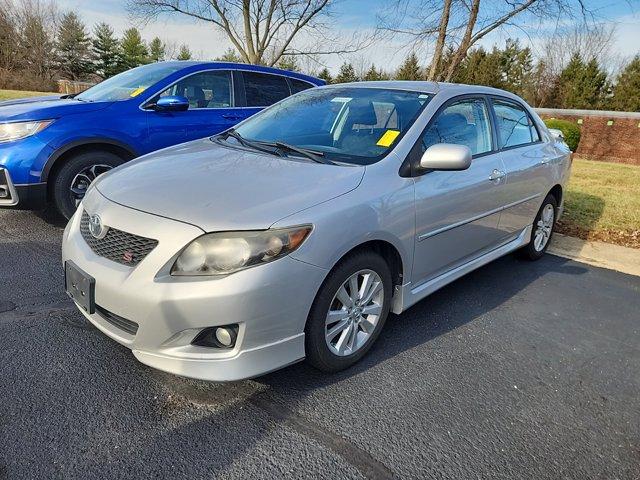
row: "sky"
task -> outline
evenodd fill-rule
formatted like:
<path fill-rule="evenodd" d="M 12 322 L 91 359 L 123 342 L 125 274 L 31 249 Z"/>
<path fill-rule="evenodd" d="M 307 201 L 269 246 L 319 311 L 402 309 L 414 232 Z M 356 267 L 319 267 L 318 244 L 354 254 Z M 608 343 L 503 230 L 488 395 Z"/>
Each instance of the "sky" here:
<path fill-rule="evenodd" d="M 147 24 L 142 24 L 139 19 L 131 18 L 125 8 L 126 0 L 56 0 L 61 11 L 75 11 L 89 26 L 102 21 L 109 23 L 118 35 L 131 26 L 137 26 L 147 42 L 156 36 L 173 45 L 187 44 L 198 59 L 212 59 L 222 54 L 231 44 L 224 34 L 213 29 L 211 24 L 199 23 L 187 17 L 176 15 L 165 16 Z M 590 9 L 596 13 L 597 21 L 616 28 L 611 52 L 611 69 L 640 52 L 640 0 L 585 0 Z M 356 35 L 366 35 L 374 30 L 379 18 L 385 18 L 389 13 L 390 0 L 336 0 L 332 13 L 331 23 L 334 34 L 346 41 Z M 313 67 L 327 66 L 334 74 L 345 60 L 354 61 L 368 65 L 372 63 L 388 71 L 394 69 L 400 64 L 411 49 L 406 39 L 396 38 L 386 38 L 375 43 L 363 51 L 352 55 L 329 55 L 318 58 L 321 64 Z M 552 19 L 542 24 L 538 21 L 525 22 L 524 26 L 506 27 L 487 36 L 479 43 L 487 48 L 495 44 L 502 46 L 506 37 L 518 38 L 522 44 L 531 46 L 535 52 L 558 24 L 570 26 L 576 19 Z"/>

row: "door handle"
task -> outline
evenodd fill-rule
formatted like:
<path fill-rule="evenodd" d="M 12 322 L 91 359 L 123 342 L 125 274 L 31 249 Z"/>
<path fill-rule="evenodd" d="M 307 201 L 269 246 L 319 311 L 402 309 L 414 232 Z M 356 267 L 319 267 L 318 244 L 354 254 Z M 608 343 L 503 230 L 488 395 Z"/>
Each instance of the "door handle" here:
<path fill-rule="evenodd" d="M 497 169 L 494 169 L 489 177 L 490 182 L 491 181 L 498 181 L 505 177 L 506 173 Z"/>
<path fill-rule="evenodd" d="M 226 119 L 237 120 L 243 118 L 239 115 L 235 114 L 223 114 L 222 117 Z"/>

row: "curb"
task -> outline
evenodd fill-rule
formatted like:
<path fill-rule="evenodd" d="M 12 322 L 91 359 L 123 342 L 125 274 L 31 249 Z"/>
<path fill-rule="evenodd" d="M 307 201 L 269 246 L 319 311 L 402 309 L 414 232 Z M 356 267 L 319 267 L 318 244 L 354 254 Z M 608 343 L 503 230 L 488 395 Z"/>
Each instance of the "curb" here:
<path fill-rule="evenodd" d="M 595 266 L 609 269 L 633 275 L 640 276 L 640 250 L 601 242 L 589 241 L 556 233 L 554 233 L 551 243 L 548 249 L 548 253 Z"/>

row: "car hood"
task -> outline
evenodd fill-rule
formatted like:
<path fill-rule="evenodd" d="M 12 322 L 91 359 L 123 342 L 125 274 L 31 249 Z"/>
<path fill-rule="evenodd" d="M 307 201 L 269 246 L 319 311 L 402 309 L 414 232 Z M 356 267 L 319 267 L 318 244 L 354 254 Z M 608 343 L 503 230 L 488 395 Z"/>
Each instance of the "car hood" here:
<path fill-rule="evenodd" d="M 280 219 L 355 189 L 362 179 L 366 167 L 317 164 L 304 159 L 286 158 L 241 149 L 220 146 L 207 138 L 162 150 L 140 158 L 101 176 L 94 186 L 101 194 L 112 201 L 131 208 L 195 225 L 207 232 L 237 230 L 266 229 Z"/>
<path fill-rule="evenodd" d="M 0 102 L 0 122 L 7 121 L 21 121 L 53 119 L 58 118 L 64 115 L 90 112 L 100 110 L 107 107 L 114 102 L 84 102 L 72 99 L 62 99 L 58 96 L 51 97 L 38 97 L 27 99 L 22 99 Z"/>

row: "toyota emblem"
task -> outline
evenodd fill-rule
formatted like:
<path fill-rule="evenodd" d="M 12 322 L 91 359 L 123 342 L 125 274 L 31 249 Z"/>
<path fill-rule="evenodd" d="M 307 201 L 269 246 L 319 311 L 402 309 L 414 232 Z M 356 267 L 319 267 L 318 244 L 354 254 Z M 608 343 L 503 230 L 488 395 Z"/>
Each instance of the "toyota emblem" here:
<path fill-rule="evenodd" d="M 97 239 L 101 239 L 105 237 L 108 231 L 108 227 L 104 226 L 100 216 L 96 214 L 90 215 L 89 220 L 89 231 L 93 237 Z"/>

